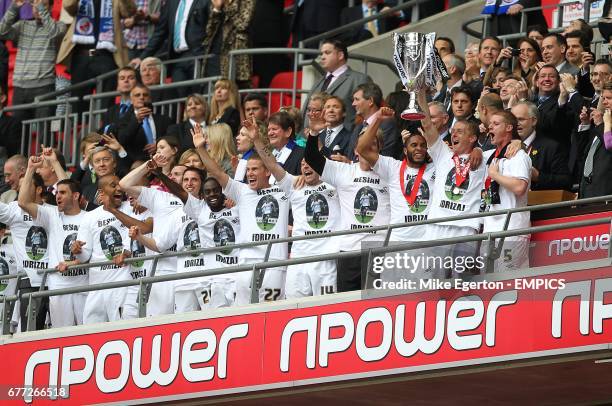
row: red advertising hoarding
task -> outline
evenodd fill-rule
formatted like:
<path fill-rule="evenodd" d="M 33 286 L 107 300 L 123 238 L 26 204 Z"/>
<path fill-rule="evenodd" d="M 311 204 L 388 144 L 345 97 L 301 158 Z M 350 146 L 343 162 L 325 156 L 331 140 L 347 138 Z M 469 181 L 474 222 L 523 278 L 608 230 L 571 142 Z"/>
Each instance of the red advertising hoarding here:
<path fill-rule="evenodd" d="M 451 290 L 430 290 L 395 296 L 362 300 L 356 295 L 333 296 L 316 305 L 289 302 L 282 304 L 252 308 L 230 309 L 211 318 L 171 322 L 145 327 L 142 321 L 115 324 L 110 327 L 83 326 L 56 332 L 39 333 L 44 339 L 28 340 L 27 335 L 5 341 L 0 347 L 0 358 L 4 363 L 0 398 L 4 404 L 87 404 L 135 401 L 139 402 L 173 400 L 354 379 L 358 377 L 387 375 L 550 355 L 562 349 L 566 352 L 586 351 L 588 346 L 612 343 L 612 266 L 593 269 L 503 280 L 476 286 L 463 285 Z M 204 312 L 175 318 L 206 317 Z M 28 387 L 25 398 L 20 390 Z M 336 303 L 343 296 L 347 301 Z"/>

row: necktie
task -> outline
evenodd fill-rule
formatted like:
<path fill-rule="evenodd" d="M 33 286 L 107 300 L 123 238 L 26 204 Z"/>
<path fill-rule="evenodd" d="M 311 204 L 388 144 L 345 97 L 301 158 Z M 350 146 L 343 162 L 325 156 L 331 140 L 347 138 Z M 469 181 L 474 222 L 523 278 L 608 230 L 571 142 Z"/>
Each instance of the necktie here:
<path fill-rule="evenodd" d="M 120 117 L 124 115 L 129 108 L 129 105 L 126 103 L 121 103 L 120 105 L 120 109 L 119 113 Z"/>
<path fill-rule="evenodd" d="M 592 143 L 587 155 L 586 159 L 583 173 L 585 178 L 590 178 L 592 174 L 593 170 L 594 158 L 595 153 L 601 142 L 600 138 L 596 137 Z"/>
<path fill-rule="evenodd" d="M 549 96 L 539 96 L 538 99 L 538 106 L 540 106 L 549 99 Z"/>
<path fill-rule="evenodd" d="M 328 74 L 323 83 L 321 90 L 322 92 L 326 91 L 330 84 L 334 76 L 330 73 L 331 74 Z"/>
<path fill-rule="evenodd" d="M 331 136 L 332 138 L 333 131 L 331 128 L 327 128 L 326 132 L 325 143 L 325 147 L 329 147 L 331 143 Z"/>
<path fill-rule="evenodd" d="M 378 35 L 377 25 L 376 24 L 376 20 L 372 20 L 367 23 L 367 30 L 372 33 L 374 37 Z M 366 18 L 372 16 L 376 14 L 376 10 L 373 8 L 369 8 L 366 14 Z"/>
<path fill-rule="evenodd" d="M 185 10 L 185 6 L 186 0 L 180 0 L 176 16 L 174 31 L 173 46 L 176 51 L 180 48 L 181 40 L 181 27 L 183 19 L 183 15 Z"/>
<path fill-rule="evenodd" d="M 153 132 L 149 121 L 150 117 L 147 117 L 143 120 L 142 124 L 144 132 L 147 139 L 147 144 L 151 144 L 155 142 L 154 141 Z"/>

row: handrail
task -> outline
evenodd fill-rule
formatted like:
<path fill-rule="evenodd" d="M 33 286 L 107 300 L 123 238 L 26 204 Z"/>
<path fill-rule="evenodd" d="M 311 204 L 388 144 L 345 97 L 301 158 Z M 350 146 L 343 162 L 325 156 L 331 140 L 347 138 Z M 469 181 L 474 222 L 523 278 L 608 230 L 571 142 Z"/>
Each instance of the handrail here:
<path fill-rule="evenodd" d="M 70 103 L 71 102 L 75 102 L 79 100 L 79 98 L 75 96 L 76 97 L 71 97 L 67 99 L 56 100 L 42 101 L 16 105 L 8 106 L 5 107 L 0 110 L 2 112 L 9 112 L 25 110 L 41 107 L 52 106 L 56 106 L 60 104 Z"/>
<path fill-rule="evenodd" d="M 324 39 L 331 38 L 337 35 L 348 31 L 354 28 L 363 26 L 365 24 L 371 21 L 389 17 L 397 11 L 402 11 L 409 8 L 413 8 L 429 0 L 411 0 L 409 1 L 395 6 L 375 15 L 363 18 L 345 25 L 317 35 L 302 40 L 298 43 L 300 48 L 304 47 L 304 45 L 313 43 Z"/>
<path fill-rule="evenodd" d="M 358 257 L 363 254 L 362 250 L 356 250 L 335 253 L 315 255 L 311 256 L 249 264 L 237 265 L 228 267 L 205 270 L 175 273 L 149 277 L 132 280 L 109 282 L 91 285 L 33 292 L 26 295 L 13 295 L 4 297 L 4 302 L 11 302 L 21 298 L 18 296 L 26 296 L 31 299 L 35 298 L 94 291 L 152 283 L 172 281 L 198 277 L 265 269 L 332 260 L 340 258 L 351 258 Z M 586 227 L 610 223 L 612 216 L 602 218 L 539 226 L 527 228 L 479 234 L 425 241 L 407 242 L 386 246 L 367 248 L 373 255 L 394 252 L 434 247 L 469 242 L 487 241 L 493 239 L 524 235 L 539 232 L 555 231 L 579 227 Z M 85 264 L 68 268 L 85 268 L 85 265 L 90 265 L 89 267 L 113 264 L 112 260 L 91 264 Z M 194 251 L 173 252 L 171 256 L 185 256 L 193 253 Z M 131 258 L 125 262 L 141 261 L 153 258 L 145 257 Z M 226 250 L 229 246 L 215 248 Z"/>
<path fill-rule="evenodd" d="M 463 22 L 461 27 L 463 32 L 473 37 L 480 39 L 489 34 L 489 21 L 492 17 L 487 14 L 479 15 Z M 526 20 L 525 13 L 532 11 L 549 9 L 554 8 L 558 9 L 557 20 L 557 24 L 560 27 L 548 31 L 550 32 L 558 32 L 563 30 L 562 24 L 561 24 L 563 16 L 563 8 L 574 4 L 583 3 L 577 0 L 576 1 L 565 3 L 560 3 L 555 5 L 551 4 L 537 7 L 532 7 L 521 10 L 521 21 L 520 25 L 521 29 L 521 33 L 510 34 L 506 34 L 516 36 L 517 39 L 526 35 L 522 27 L 526 30 Z M 483 21 L 483 26 L 482 33 L 468 27 L 471 24 L 479 21 Z M 590 5 L 591 0 L 585 0 L 585 5 Z M 588 19 L 588 11 L 586 11 L 589 7 L 585 7 L 585 14 Z M 497 38 L 503 39 L 507 35 L 501 35 Z"/>

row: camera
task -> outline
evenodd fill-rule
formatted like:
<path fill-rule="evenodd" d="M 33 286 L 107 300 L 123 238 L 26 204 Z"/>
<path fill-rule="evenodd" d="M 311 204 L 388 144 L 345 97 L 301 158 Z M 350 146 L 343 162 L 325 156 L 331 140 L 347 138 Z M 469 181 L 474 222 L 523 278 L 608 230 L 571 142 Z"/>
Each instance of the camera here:
<path fill-rule="evenodd" d="M 521 51 L 519 50 L 521 49 L 512 48 L 511 51 L 511 53 L 513 57 L 517 57 L 520 56 Z"/>

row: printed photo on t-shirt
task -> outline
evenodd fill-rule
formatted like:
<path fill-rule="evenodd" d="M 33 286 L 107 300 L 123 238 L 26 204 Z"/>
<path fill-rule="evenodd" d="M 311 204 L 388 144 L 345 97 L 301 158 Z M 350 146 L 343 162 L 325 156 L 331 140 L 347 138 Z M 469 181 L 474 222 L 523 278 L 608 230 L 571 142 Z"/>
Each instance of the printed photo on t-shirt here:
<path fill-rule="evenodd" d="M 460 200 L 467 191 L 470 183 L 470 176 L 469 171 L 466 175 L 464 181 L 460 185 L 456 185 L 456 169 L 453 167 L 448 173 L 445 182 L 444 188 L 445 194 L 448 199 L 452 201 L 456 201 Z"/>
<path fill-rule="evenodd" d="M 213 239 L 215 246 L 219 247 L 234 244 L 236 240 L 234 229 L 229 221 L 225 219 L 220 219 L 215 222 L 213 229 Z M 232 249 L 230 249 L 220 251 L 222 254 L 227 255 L 231 253 Z"/>
<path fill-rule="evenodd" d="M 320 229 L 324 227 L 327 223 L 329 216 L 329 205 L 324 195 L 318 193 L 314 193 L 308 197 L 305 206 L 306 214 L 306 218 L 308 223 L 312 228 L 316 229 Z M 339 213 L 335 214 L 339 216 Z"/>
<path fill-rule="evenodd" d="M 112 260 L 114 256 L 121 254 L 123 250 L 123 245 L 122 238 L 118 230 L 113 226 L 107 226 L 100 232 L 100 242 L 103 252 L 105 256 L 108 260 Z"/>
<path fill-rule="evenodd" d="M 48 239 L 47 234 L 44 228 L 37 226 L 31 226 L 27 234 L 25 243 L 26 251 L 27 256 L 32 260 L 38 261 L 43 258 L 47 250 L 48 243 Z"/>
<path fill-rule="evenodd" d="M 195 221 L 191 221 L 185 228 L 183 239 L 184 248 L 187 250 L 192 250 L 197 249 L 201 247 L 200 237 L 197 223 Z M 191 256 L 198 256 L 198 254 L 191 254 Z"/>
<path fill-rule="evenodd" d="M 378 205 L 378 200 L 375 192 L 370 186 L 365 186 L 360 189 L 357 193 L 355 197 L 354 206 L 354 211 L 355 217 L 359 222 L 364 223 L 369 223 L 375 216 L 377 211 Z"/>
<path fill-rule="evenodd" d="M 426 180 L 423 178 L 419 186 L 417 194 L 414 201 L 412 205 L 409 205 L 410 211 L 414 213 L 420 213 L 426 210 L 428 206 L 430 199 L 430 189 L 428 184 Z M 417 176 L 415 175 L 409 175 L 408 174 L 404 192 L 406 195 L 410 196 Z"/>
<path fill-rule="evenodd" d="M 264 231 L 268 231 L 274 228 L 278 220 L 279 216 L 279 205 L 277 200 L 271 195 L 266 195 L 260 199 L 257 205 L 255 213 L 256 218 L 256 222 L 260 229 Z"/>
<path fill-rule="evenodd" d="M 72 247 L 77 237 L 77 233 L 72 233 L 68 235 L 65 238 L 62 248 L 62 253 L 64 261 L 71 261 L 75 260 L 75 256 L 72 253 Z"/>

